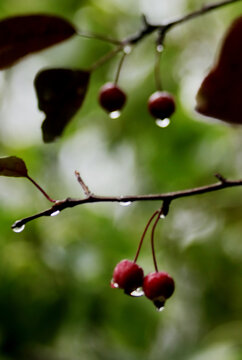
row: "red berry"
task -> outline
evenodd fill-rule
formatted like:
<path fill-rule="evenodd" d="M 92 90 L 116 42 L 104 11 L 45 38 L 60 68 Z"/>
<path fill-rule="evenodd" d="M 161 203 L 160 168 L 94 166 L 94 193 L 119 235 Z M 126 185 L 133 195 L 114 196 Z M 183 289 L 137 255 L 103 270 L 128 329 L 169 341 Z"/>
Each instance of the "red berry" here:
<path fill-rule="evenodd" d="M 129 294 L 133 291 L 142 286 L 144 276 L 143 269 L 135 263 L 129 260 L 123 260 L 117 264 L 115 268 L 113 273 L 113 277 L 111 282 L 111 286 L 119 288 L 124 289 L 125 293 Z"/>
<path fill-rule="evenodd" d="M 143 290 L 146 297 L 153 301 L 155 305 L 158 309 L 163 307 L 166 300 L 167 299 L 173 294 L 175 287 L 174 281 L 173 279 L 168 273 L 164 272 L 154 272 L 145 276 L 143 283 Z"/>
<path fill-rule="evenodd" d="M 106 84 L 102 86 L 99 92 L 99 102 L 102 107 L 110 113 L 111 112 L 119 110 L 123 107 L 126 101 L 126 96 L 124 92 L 116 85 L 112 83 L 106 83 Z"/>
<path fill-rule="evenodd" d="M 174 97 L 170 94 L 166 92 L 158 91 L 157 91 L 151 95 L 148 101 L 148 108 L 152 116 L 156 118 L 156 119 L 160 119 L 162 120 L 171 116 L 175 110 L 175 102 Z"/>

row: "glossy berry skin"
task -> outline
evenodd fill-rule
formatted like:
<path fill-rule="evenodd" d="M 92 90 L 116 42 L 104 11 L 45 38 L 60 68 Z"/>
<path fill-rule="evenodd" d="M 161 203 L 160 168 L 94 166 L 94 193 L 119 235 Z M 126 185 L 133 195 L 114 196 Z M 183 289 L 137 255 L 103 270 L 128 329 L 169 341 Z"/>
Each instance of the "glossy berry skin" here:
<path fill-rule="evenodd" d="M 148 108 L 150 113 L 154 118 L 164 120 L 162 119 L 168 118 L 174 113 L 175 109 L 175 102 L 174 97 L 170 94 L 166 92 L 162 91 L 157 91 L 151 95 L 148 101 Z"/>
<path fill-rule="evenodd" d="M 106 83 L 106 84 L 102 86 L 99 92 L 99 102 L 100 104 L 107 112 L 112 113 L 110 112 L 121 110 L 124 105 L 126 101 L 126 94 L 116 85 L 112 83 Z"/>
<path fill-rule="evenodd" d="M 125 259 L 118 263 L 115 268 L 113 274 L 112 282 L 111 283 L 111 287 L 124 289 L 125 293 L 129 294 L 133 291 L 142 286 L 144 277 L 143 269 L 135 263 L 129 260 Z"/>
<path fill-rule="evenodd" d="M 154 272 L 145 276 L 143 283 L 143 290 L 146 297 L 153 301 L 157 308 L 164 306 L 165 301 L 173 294 L 175 287 L 174 281 L 173 279 L 168 273 L 164 272 Z"/>

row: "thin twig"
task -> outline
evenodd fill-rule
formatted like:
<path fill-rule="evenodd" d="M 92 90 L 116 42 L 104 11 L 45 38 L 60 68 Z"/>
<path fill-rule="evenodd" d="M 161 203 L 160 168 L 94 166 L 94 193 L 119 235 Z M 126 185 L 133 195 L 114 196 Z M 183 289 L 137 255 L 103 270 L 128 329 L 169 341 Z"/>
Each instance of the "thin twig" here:
<path fill-rule="evenodd" d="M 55 202 L 57 201 L 49 197 L 49 195 L 44 191 L 42 187 L 35 182 L 28 174 L 26 177 L 26 178 L 31 181 L 40 192 L 44 195 L 46 199 L 53 203 L 57 203 Z"/>
<path fill-rule="evenodd" d="M 112 197 L 108 196 L 99 196 L 92 194 L 90 196 L 83 199 L 76 199 L 68 198 L 64 200 L 56 202 L 52 207 L 46 210 L 34 215 L 15 222 L 12 226 L 13 229 L 20 227 L 33 220 L 45 216 L 51 216 L 54 212 L 63 210 L 67 208 L 71 208 L 79 205 L 95 203 L 114 202 L 118 203 L 123 202 L 153 201 L 159 200 L 160 201 L 165 201 L 170 203 L 174 200 L 180 198 L 193 196 L 203 194 L 220 190 L 231 187 L 242 186 L 242 180 L 234 180 L 234 181 L 223 178 L 225 180 L 215 184 L 179 191 L 171 192 L 160 194 L 141 195 L 115 196 Z"/>
<path fill-rule="evenodd" d="M 165 35 L 169 30 L 175 26 L 193 19 L 199 16 L 201 16 L 209 12 L 233 3 L 241 1 L 242 0 L 224 0 L 204 6 L 198 10 L 193 11 L 188 14 L 184 16 L 179 17 L 171 21 L 161 24 L 152 24 L 148 23 L 147 18 L 144 24 L 143 29 L 139 32 L 123 40 L 122 44 L 134 44 L 138 42 L 146 36 L 150 34 L 155 30 L 159 30 L 162 41 L 163 44 Z"/>
<path fill-rule="evenodd" d="M 81 177 L 79 172 L 76 169 L 75 173 L 75 177 L 76 175 L 77 180 L 81 186 L 83 190 L 85 195 L 88 197 L 92 194 L 88 187 L 85 183 Z"/>

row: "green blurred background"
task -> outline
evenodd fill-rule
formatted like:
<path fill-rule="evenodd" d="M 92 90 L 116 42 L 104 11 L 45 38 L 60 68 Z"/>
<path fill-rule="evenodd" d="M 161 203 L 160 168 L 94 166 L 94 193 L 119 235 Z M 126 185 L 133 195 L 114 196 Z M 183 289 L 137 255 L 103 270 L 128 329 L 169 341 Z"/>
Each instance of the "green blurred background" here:
<path fill-rule="evenodd" d="M 162 313 L 158 313 L 152 303 L 145 298 L 131 298 L 109 286 L 114 266 L 123 258 L 133 259 L 140 237 L 149 218 L 160 204 L 155 202 L 137 203 L 125 208 L 117 204 L 90 204 L 66 210 L 56 217 L 39 219 L 28 224 L 23 232 L 17 234 L 11 231 L 11 224 L 16 220 L 43 210 L 49 206 L 44 197 L 25 179 L 0 177 L 0 360 L 15 359 L 38 360 L 122 360 L 214 360 L 242 360 L 242 318 L 242 254 L 241 189 L 237 188 L 174 201 L 167 219 L 160 222 L 156 232 L 156 245 L 159 268 L 170 273 L 176 281 L 176 291 Z M 128 101 L 120 119 L 111 120 L 99 106 L 97 100 L 98 89 L 106 82 L 113 81 L 120 54 L 93 73 L 89 90 L 83 107 L 73 119 L 61 139 L 49 145 L 42 143 L 40 127 L 45 114 L 38 111 L 33 85 L 33 80 L 37 72 L 44 67 L 73 67 L 86 68 L 113 47 L 105 42 L 77 37 L 62 44 L 27 58 L 8 70 L 0 73 L 0 156 L 15 155 L 24 159 L 31 175 L 54 198 L 79 197 L 84 196 L 73 172 L 78 169 L 93 192 L 100 195 L 144 194 L 186 189 L 215 182 L 214 173 L 219 172 L 231 179 L 241 178 L 242 152 L 241 129 L 203 118 L 194 112 L 195 96 L 202 80 L 213 63 L 226 28 L 242 9 L 241 2 L 214 12 L 173 29 L 167 36 L 161 66 L 164 88 L 176 95 L 177 109 L 170 126 L 164 129 L 158 128 L 148 113 L 146 105 L 148 96 L 155 91 L 154 73 L 155 47 L 153 34 L 136 46 L 124 62 L 119 84 L 127 93 Z M 0 0 L 0 18 L 18 14 L 51 13 L 66 17 L 81 30 L 110 36 L 119 39 L 134 33 L 142 27 L 141 14 L 145 13 L 149 20 L 157 23 L 199 8 L 205 3 L 201 0 L 102 0 L 98 1 L 66 0 Z M 139 260 L 146 273 L 153 271 L 149 235 L 144 244 Z"/>

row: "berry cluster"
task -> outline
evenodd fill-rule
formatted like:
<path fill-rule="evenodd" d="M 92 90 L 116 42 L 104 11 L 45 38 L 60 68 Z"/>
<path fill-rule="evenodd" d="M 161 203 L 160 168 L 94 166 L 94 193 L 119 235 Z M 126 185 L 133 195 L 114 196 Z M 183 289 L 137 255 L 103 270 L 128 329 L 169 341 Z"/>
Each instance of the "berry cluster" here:
<path fill-rule="evenodd" d="M 174 280 L 168 273 L 164 272 L 152 272 L 145 276 L 142 268 L 132 261 L 125 259 L 118 263 L 115 268 L 113 273 L 113 277 L 111 283 L 111 287 L 123 289 L 126 294 L 133 296 L 137 296 L 144 295 L 153 302 L 157 309 L 161 311 L 164 307 L 165 301 L 170 298 L 174 291 L 175 287 Z M 141 287 L 143 290 L 142 292 Z"/>
<path fill-rule="evenodd" d="M 174 113 L 175 109 L 175 101 L 173 96 L 167 92 L 163 91 L 157 91 L 152 94 L 148 100 L 148 109 L 150 113 L 156 120 L 158 126 L 164 127 L 169 124 L 168 118 Z M 99 93 L 99 102 L 103 109 L 105 109 L 110 115 L 110 117 L 115 118 L 119 116 L 120 112 L 124 105 L 126 101 L 126 95 L 122 89 L 116 84 L 109 82 L 102 86 Z"/>
<path fill-rule="evenodd" d="M 161 311 L 164 307 L 166 300 L 171 297 L 175 288 L 175 284 L 173 278 L 168 273 L 159 271 L 158 270 L 155 254 L 154 243 L 154 232 L 158 222 L 160 219 L 165 217 L 165 212 L 167 213 L 168 209 L 167 204 L 164 204 L 162 209 L 154 213 L 148 222 L 142 235 L 134 261 L 126 260 L 128 259 L 123 260 L 116 265 L 111 282 L 111 287 L 123 289 L 126 294 L 133 296 L 139 296 L 144 295 L 153 302 L 157 309 L 157 310 Z M 143 270 L 136 262 L 146 233 L 151 223 L 156 216 L 156 219 L 151 231 L 151 240 L 152 254 L 155 268 L 155 272 L 150 273 L 145 276 Z"/>

